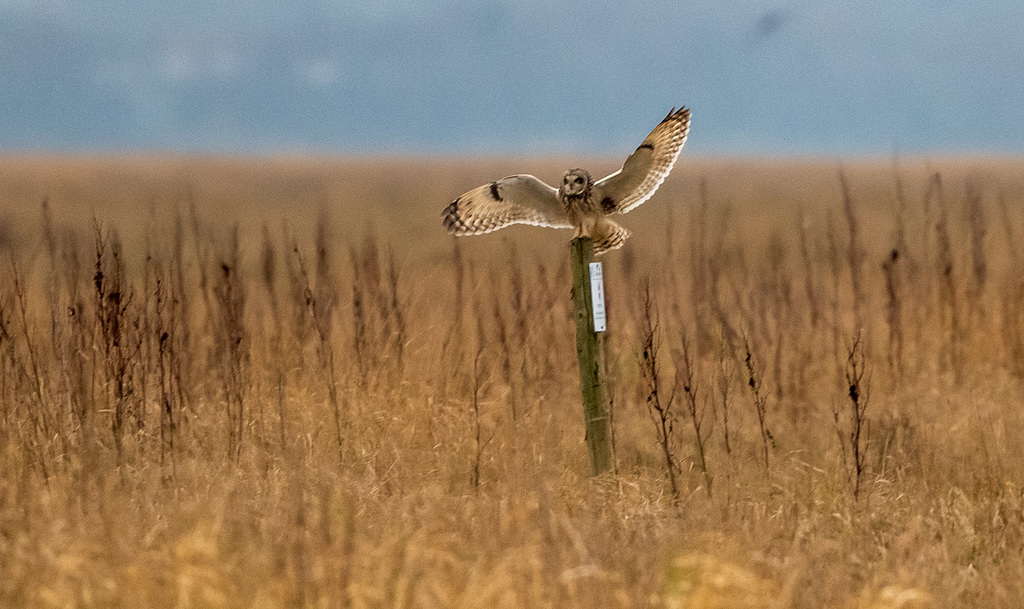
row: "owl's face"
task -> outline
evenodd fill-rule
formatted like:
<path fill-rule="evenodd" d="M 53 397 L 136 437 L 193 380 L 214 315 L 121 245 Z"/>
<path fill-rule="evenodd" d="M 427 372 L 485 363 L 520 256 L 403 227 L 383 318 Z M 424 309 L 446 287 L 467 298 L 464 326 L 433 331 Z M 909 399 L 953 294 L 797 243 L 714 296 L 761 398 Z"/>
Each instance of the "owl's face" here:
<path fill-rule="evenodd" d="M 587 171 L 580 169 L 573 169 L 565 173 L 560 190 L 566 195 L 571 196 L 575 196 L 582 195 L 590 187 L 592 178 Z"/>

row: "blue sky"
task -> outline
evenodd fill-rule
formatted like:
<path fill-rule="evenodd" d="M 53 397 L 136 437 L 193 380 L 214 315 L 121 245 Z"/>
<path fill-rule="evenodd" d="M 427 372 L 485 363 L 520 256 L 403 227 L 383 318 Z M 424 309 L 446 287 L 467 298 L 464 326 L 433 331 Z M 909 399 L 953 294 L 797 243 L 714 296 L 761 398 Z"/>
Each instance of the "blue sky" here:
<path fill-rule="evenodd" d="M 293 152 L 427 154 L 619 153 L 630 148 L 675 104 L 692 108 L 691 154 L 763 154 L 1024 153 L 1024 4 L 1016 0 L 801 1 L 573 2 L 558 0 L 442 0 L 308 1 L 0 0 L 0 151 L 154 150 L 257 153 Z"/>

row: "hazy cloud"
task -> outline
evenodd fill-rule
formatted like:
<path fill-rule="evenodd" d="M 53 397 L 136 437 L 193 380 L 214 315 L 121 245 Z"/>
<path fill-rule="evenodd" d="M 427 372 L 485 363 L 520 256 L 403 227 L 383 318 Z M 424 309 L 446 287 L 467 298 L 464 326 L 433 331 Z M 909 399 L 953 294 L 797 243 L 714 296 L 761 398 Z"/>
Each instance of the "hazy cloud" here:
<path fill-rule="evenodd" d="M 780 32 L 786 24 L 790 16 L 789 10 L 778 8 L 763 13 L 758 17 L 754 25 L 753 32 L 755 37 L 760 39 L 769 38 Z"/>
<path fill-rule="evenodd" d="M 990 0 L 969 4 L 925 0 L 836 2 L 743 0 L 734 3 L 653 1 L 640 4 L 484 0 L 408 0 L 280 2 L 229 0 L 159 3 L 152 0 L 0 0 L 0 148 L 92 148 L 261 149 L 278 145 L 339 150 L 530 150 L 625 148 L 670 106 L 684 103 L 694 107 L 693 151 L 873 152 L 958 149 L 1024 151 L 1024 66 L 1024 7 L 1011 0 Z"/>

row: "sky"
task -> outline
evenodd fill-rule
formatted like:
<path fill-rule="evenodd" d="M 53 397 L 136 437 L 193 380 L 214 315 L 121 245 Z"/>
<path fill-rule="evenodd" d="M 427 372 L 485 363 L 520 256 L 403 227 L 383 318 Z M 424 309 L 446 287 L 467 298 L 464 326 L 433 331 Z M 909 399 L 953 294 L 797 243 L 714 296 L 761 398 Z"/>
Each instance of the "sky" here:
<path fill-rule="evenodd" d="M 712 155 L 869 155 L 967 153 L 1024 154 L 1024 2 L 1013 0 L 688 1 L 576 2 L 565 0 L 291 0 L 0 0 L 0 151 L 155 151 L 258 154 L 295 153 L 354 154 L 609 154 L 630 151 L 673 106 L 686 105 L 693 113 L 688 152 Z"/>

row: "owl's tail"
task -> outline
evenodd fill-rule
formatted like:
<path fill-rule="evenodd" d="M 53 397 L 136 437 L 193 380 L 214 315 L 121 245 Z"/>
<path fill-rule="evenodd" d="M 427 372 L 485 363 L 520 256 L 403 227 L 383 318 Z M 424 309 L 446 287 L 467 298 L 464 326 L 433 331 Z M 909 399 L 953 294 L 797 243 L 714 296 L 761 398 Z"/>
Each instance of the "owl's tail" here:
<path fill-rule="evenodd" d="M 591 234 L 593 242 L 594 251 L 595 255 L 599 255 L 611 250 L 622 247 L 625 241 L 630 235 L 630 231 L 605 217 L 601 217 L 595 225 Z"/>

